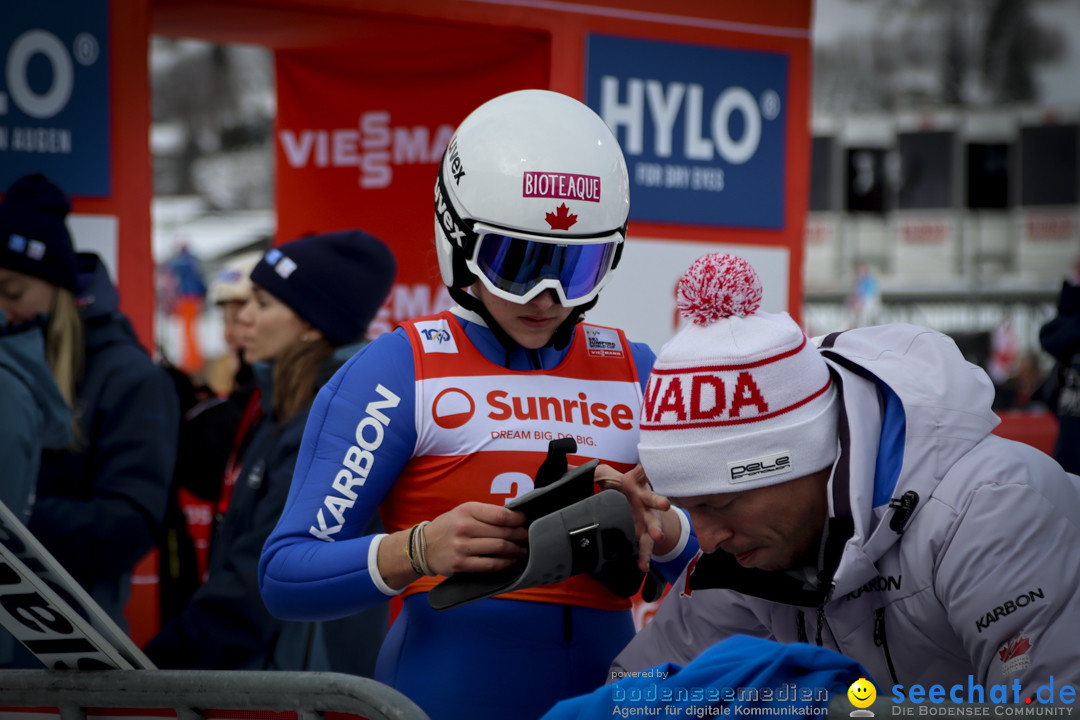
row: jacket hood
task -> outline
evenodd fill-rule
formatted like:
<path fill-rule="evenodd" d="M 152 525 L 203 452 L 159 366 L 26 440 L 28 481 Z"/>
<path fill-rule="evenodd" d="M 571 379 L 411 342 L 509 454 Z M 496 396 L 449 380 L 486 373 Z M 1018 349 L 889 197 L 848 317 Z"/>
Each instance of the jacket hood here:
<path fill-rule="evenodd" d="M 12 330 L 8 328 L 5 314 L 0 311 L 0 372 L 5 372 L 13 376 L 28 388 L 42 414 L 43 419 L 41 445 L 47 448 L 63 448 L 71 442 L 71 413 L 53 377 L 46 358 L 44 340 L 41 325 L 35 322 Z"/>
<path fill-rule="evenodd" d="M 972 448 L 991 433 L 1000 420 L 991 409 L 995 388 L 984 371 L 966 360 L 951 338 L 937 331 L 912 325 L 896 324 L 837 333 L 821 339 L 818 347 L 836 375 L 843 399 L 840 423 L 841 450 L 830 485 L 830 511 L 835 514 L 851 514 L 855 529 L 834 577 L 836 594 L 849 593 L 877 575 L 873 564 L 899 539 L 904 526 L 911 521 L 951 467 Z M 905 519 L 897 517 L 897 528 L 890 527 L 898 510 L 889 501 L 911 491 L 919 497 Z"/>
<path fill-rule="evenodd" d="M 98 256 L 92 253 L 79 253 L 79 274 L 80 290 L 77 300 L 86 330 L 86 345 L 88 354 L 106 347 L 119 344 L 132 344 L 141 346 L 129 321 L 119 310 L 119 295 L 108 274 L 106 267 Z"/>
<path fill-rule="evenodd" d="M 78 254 L 79 264 L 79 304 L 83 311 L 84 318 L 88 319 L 116 312 L 119 305 L 119 295 L 108 274 L 107 268 L 97 254 L 84 252 Z"/>

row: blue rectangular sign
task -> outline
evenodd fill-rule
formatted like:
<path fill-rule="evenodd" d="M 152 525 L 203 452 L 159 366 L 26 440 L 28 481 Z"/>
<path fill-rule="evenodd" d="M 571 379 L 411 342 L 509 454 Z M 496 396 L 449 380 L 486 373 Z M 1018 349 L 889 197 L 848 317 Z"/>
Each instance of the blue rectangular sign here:
<path fill-rule="evenodd" d="M 111 193 L 110 80 L 109 69 L 109 0 L 71 0 L 60 3 L 14 3 L 4 9 L 0 34 L 0 193 L 16 179 L 28 173 L 42 172 L 72 196 L 108 197 Z"/>
<path fill-rule="evenodd" d="M 590 34 L 587 44 L 586 103 L 606 121 L 621 143 L 630 175 L 630 219 L 635 220 L 711 226 L 780 229 L 784 228 L 786 103 L 788 96 L 788 58 L 786 54 Z"/>

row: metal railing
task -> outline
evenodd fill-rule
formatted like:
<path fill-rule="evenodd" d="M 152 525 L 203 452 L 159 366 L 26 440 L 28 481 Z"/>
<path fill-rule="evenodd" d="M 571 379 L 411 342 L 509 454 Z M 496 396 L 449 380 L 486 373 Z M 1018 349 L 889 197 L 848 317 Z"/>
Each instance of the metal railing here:
<path fill-rule="evenodd" d="M 87 710 L 99 708 L 152 709 L 173 708 L 178 720 L 204 720 L 209 712 L 236 710 L 274 712 L 295 711 L 299 720 L 324 720 L 326 713 L 347 713 L 371 720 L 429 720 L 428 716 L 413 702 L 397 690 L 369 678 L 330 672 L 168 670 L 110 670 L 92 671 L 0 670 L 0 709 L 13 707 L 58 708 L 60 720 L 86 720 Z"/>

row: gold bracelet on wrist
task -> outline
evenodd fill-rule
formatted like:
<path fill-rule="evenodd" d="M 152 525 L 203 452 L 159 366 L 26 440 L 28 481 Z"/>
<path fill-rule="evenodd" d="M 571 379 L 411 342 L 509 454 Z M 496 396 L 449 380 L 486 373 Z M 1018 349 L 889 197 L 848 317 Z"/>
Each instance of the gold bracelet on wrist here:
<path fill-rule="evenodd" d="M 427 563 L 427 550 L 426 537 L 424 532 L 425 526 L 429 524 L 429 520 L 420 523 L 416 533 L 418 546 L 417 544 L 418 551 L 415 553 L 420 572 L 426 576 L 432 576 L 437 575 L 430 568 Z"/>

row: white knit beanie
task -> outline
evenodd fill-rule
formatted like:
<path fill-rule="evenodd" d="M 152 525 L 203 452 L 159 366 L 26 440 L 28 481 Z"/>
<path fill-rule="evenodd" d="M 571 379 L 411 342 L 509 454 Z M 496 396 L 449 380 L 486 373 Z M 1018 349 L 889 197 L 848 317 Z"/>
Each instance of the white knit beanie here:
<path fill-rule="evenodd" d="M 743 491 L 796 479 L 829 467 L 837 458 L 837 394 L 826 363 L 814 345 L 787 313 L 758 312 L 763 291 L 756 272 L 744 259 L 728 254 L 709 254 L 692 263 L 678 287 L 678 307 L 683 317 L 692 320 L 661 348 L 648 383 L 640 427 L 639 454 L 644 469 L 656 492 L 666 496 L 681 497 Z"/>
<path fill-rule="evenodd" d="M 227 261 L 217 273 L 210 280 L 207 293 L 208 299 L 213 305 L 220 305 L 229 302 L 246 302 L 252 294 L 252 285 L 249 274 L 264 254 L 260 251 L 239 255 Z"/>

